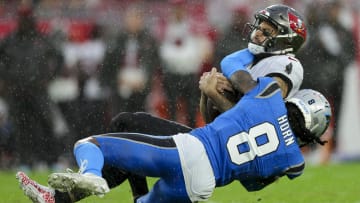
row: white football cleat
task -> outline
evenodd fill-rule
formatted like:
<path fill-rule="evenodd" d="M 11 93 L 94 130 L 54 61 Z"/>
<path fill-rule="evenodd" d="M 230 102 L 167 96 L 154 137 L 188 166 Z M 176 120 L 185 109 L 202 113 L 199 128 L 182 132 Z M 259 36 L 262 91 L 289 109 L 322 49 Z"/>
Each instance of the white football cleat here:
<path fill-rule="evenodd" d="M 52 173 L 54 174 L 50 174 L 48 180 L 48 184 L 53 188 L 62 192 L 71 192 L 80 191 L 84 193 L 95 195 L 101 197 L 105 194 L 110 191 L 110 190 L 106 181 L 106 180 L 99 176 L 89 173 L 82 174 L 78 173 Z"/>
<path fill-rule="evenodd" d="M 26 196 L 30 198 L 33 202 L 34 203 L 55 203 L 55 199 L 54 194 L 55 196 L 55 190 L 49 187 L 44 186 L 32 180 L 23 172 L 17 172 L 16 177 L 18 180 L 21 188 L 24 192 Z"/>

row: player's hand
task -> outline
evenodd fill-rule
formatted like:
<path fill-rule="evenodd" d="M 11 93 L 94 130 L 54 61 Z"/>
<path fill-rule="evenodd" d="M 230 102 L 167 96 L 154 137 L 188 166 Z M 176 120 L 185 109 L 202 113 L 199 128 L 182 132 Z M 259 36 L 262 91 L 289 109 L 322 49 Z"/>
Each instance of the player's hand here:
<path fill-rule="evenodd" d="M 227 78 L 221 73 L 217 72 L 216 76 L 217 84 L 216 83 L 216 88 L 219 93 L 224 93 L 225 90 L 232 92 L 233 92 L 233 89 L 231 84 Z"/>
<path fill-rule="evenodd" d="M 213 69 L 209 72 L 204 72 L 200 79 L 199 83 L 199 87 L 201 91 L 202 91 L 206 94 L 213 93 L 211 92 L 216 91 L 219 93 L 224 93 L 225 90 L 232 92 L 233 91 L 231 83 L 226 79 L 222 73 L 217 72 L 217 69 L 215 68 L 211 68 Z"/>
<path fill-rule="evenodd" d="M 216 68 L 214 68 L 209 72 L 207 72 L 202 75 L 199 82 L 199 89 L 207 95 L 213 94 L 216 93 L 217 89 L 216 90 L 217 80 L 217 72 Z"/>

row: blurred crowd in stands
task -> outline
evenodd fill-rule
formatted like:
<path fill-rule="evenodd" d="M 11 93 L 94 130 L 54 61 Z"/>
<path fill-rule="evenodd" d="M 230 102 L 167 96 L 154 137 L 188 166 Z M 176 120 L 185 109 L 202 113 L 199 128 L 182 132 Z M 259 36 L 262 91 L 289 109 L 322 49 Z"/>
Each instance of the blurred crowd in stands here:
<path fill-rule="evenodd" d="M 283 3 L 295 8 L 304 14 L 307 20 L 308 38 L 306 45 L 298 56 L 304 67 L 304 88 L 318 89 L 333 103 L 335 116 L 330 129 L 326 136 L 330 143 L 323 153 L 321 163 L 331 162 L 331 155 L 336 146 L 337 123 L 342 99 L 344 71 L 355 59 L 357 47 L 354 20 L 360 7 L 358 1 L 325 0 L 305 1 L 287 0 L 277 1 L 227 0 L 67 0 L 60 1 L 46 0 L 0 0 L 0 168 L 21 167 L 31 169 L 38 169 L 42 167 L 61 167 L 71 156 L 74 141 L 84 137 L 105 132 L 112 117 L 122 111 L 145 111 L 195 127 L 205 124 L 198 111 L 199 94 L 198 81 L 202 72 L 210 70 L 213 66 L 218 67 L 221 59 L 228 54 L 248 46 L 243 31 L 245 23 L 253 21 L 252 11 L 277 3 Z"/>

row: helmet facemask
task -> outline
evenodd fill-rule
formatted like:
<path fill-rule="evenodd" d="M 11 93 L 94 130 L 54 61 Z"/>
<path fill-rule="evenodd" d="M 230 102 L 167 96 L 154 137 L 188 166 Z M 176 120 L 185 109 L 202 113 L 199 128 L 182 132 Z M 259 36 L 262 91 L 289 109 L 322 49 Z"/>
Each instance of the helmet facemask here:
<path fill-rule="evenodd" d="M 274 25 L 270 23 L 271 27 L 273 27 L 274 31 L 272 32 L 268 32 L 268 31 L 261 28 L 260 24 L 265 21 L 258 18 L 257 18 L 253 24 L 248 23 L 246 24 L 247 28 L 248 36 L 248 47 L 250 51 L 251 52 L 256 55 L 258 54 L 267 53 L 271 53 L 271 49 L 272 49 L 275 43 L 276 37 L 273 32 L 276 32 L 277 32 L 278 28 Z M 258 31 L 262 32 L 262 33 L 265 38 L 262 42 L 259 43 L 253 42 L 254 37 L 255 39 L 256 34 Z"/>
<path fill-rule="evenodd" d="M 331 108 L 329 103 L 325 97 L 320 93 L 314 90 L 308 89 L 302 89 L 286 101 L 286 105 L 288 112 L 288 114 L 290 125 L 295 134 L 298 139 L 298 143 L 301 147 L 310 143 L 318 143 L 322 145 L 326 142 L 320 140 L 320 137 L 324 134 L 328 127 L 330 123 L 331 115 Z"/>
<path fill-rule="evenodd" d="M 249 44 L 248 45 L 249 51 L 256 55 L 263 53 L 267 53 L 276 55 L 283 54 L 295 54 L 305 41 L 306 37 L 306 29 L 301 16 L 293 9 L 289 7 L 282 5 L 274 5 L 267 8 L 255 14 L 255 22 L 252 24 L 247 23 L 247 31 L 246 29 Z M 257 30 L 259 30 L 259 26 L 263 21 L 268 23 L 277 30 L 277 35 L 268 35 L 269 33 L 262 32 L 266 38 L 261 44 L 253 43 L 252 38 Z"/>
<path fill-rule="evenodd" d="M 317 136 L 313 133 L 307 128 L 306 129 L 305 119 L 303 113 L 295 104 L 288 102 L 286 105 L 288 113 L 288 117 L 291 128 L 293 131 L 296 137 L 297 142 L 300 148 L 310 144 L 315 143 L 317 143 L 321 145 L 323 145 L 328 141 L 323 141 Z"/>

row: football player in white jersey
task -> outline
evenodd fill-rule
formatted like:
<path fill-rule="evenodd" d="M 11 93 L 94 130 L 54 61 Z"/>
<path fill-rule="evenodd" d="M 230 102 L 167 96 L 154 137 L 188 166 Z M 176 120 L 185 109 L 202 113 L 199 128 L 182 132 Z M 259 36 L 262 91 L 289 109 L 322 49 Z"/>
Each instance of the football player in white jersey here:
<path fill-rule="evenodd" d="M 235 72 L 246 67 L 254 79 L 264 76 L 274 77 L 277 81 L 282 91 L 282 94 L 285 99 L 289 98 L 299 90 L 303 79 L 303 68 L 300 62 L 295 58 L 294 54 L 299 50 L 306 40 L 306 28 L 302 16 L 295 10 L 285 5 L 273 5 L 261 10 L 255 14 L 255 22 L 252 24 L 248 23 L 248 47 L 228 55 L 221 62 L 221 69 L 226 78 L 230 80 L 235 85 L 243 80 L 236 76 Z M 210 121 L 220 113 L 229 108 L 217 109 L 208 101 L 206 96 L 202 93 L 202 98 L 200 104 L 202 114 L 206 121 Z M 229 86 L 224 78 L 220 74 L 218 80 L 222 81 L 224 87 L 219 87 L 219 91 L 228 92 L 227 90 L 233 91 Z M 236 99 L 225 107 L 232 106 Z"/>

